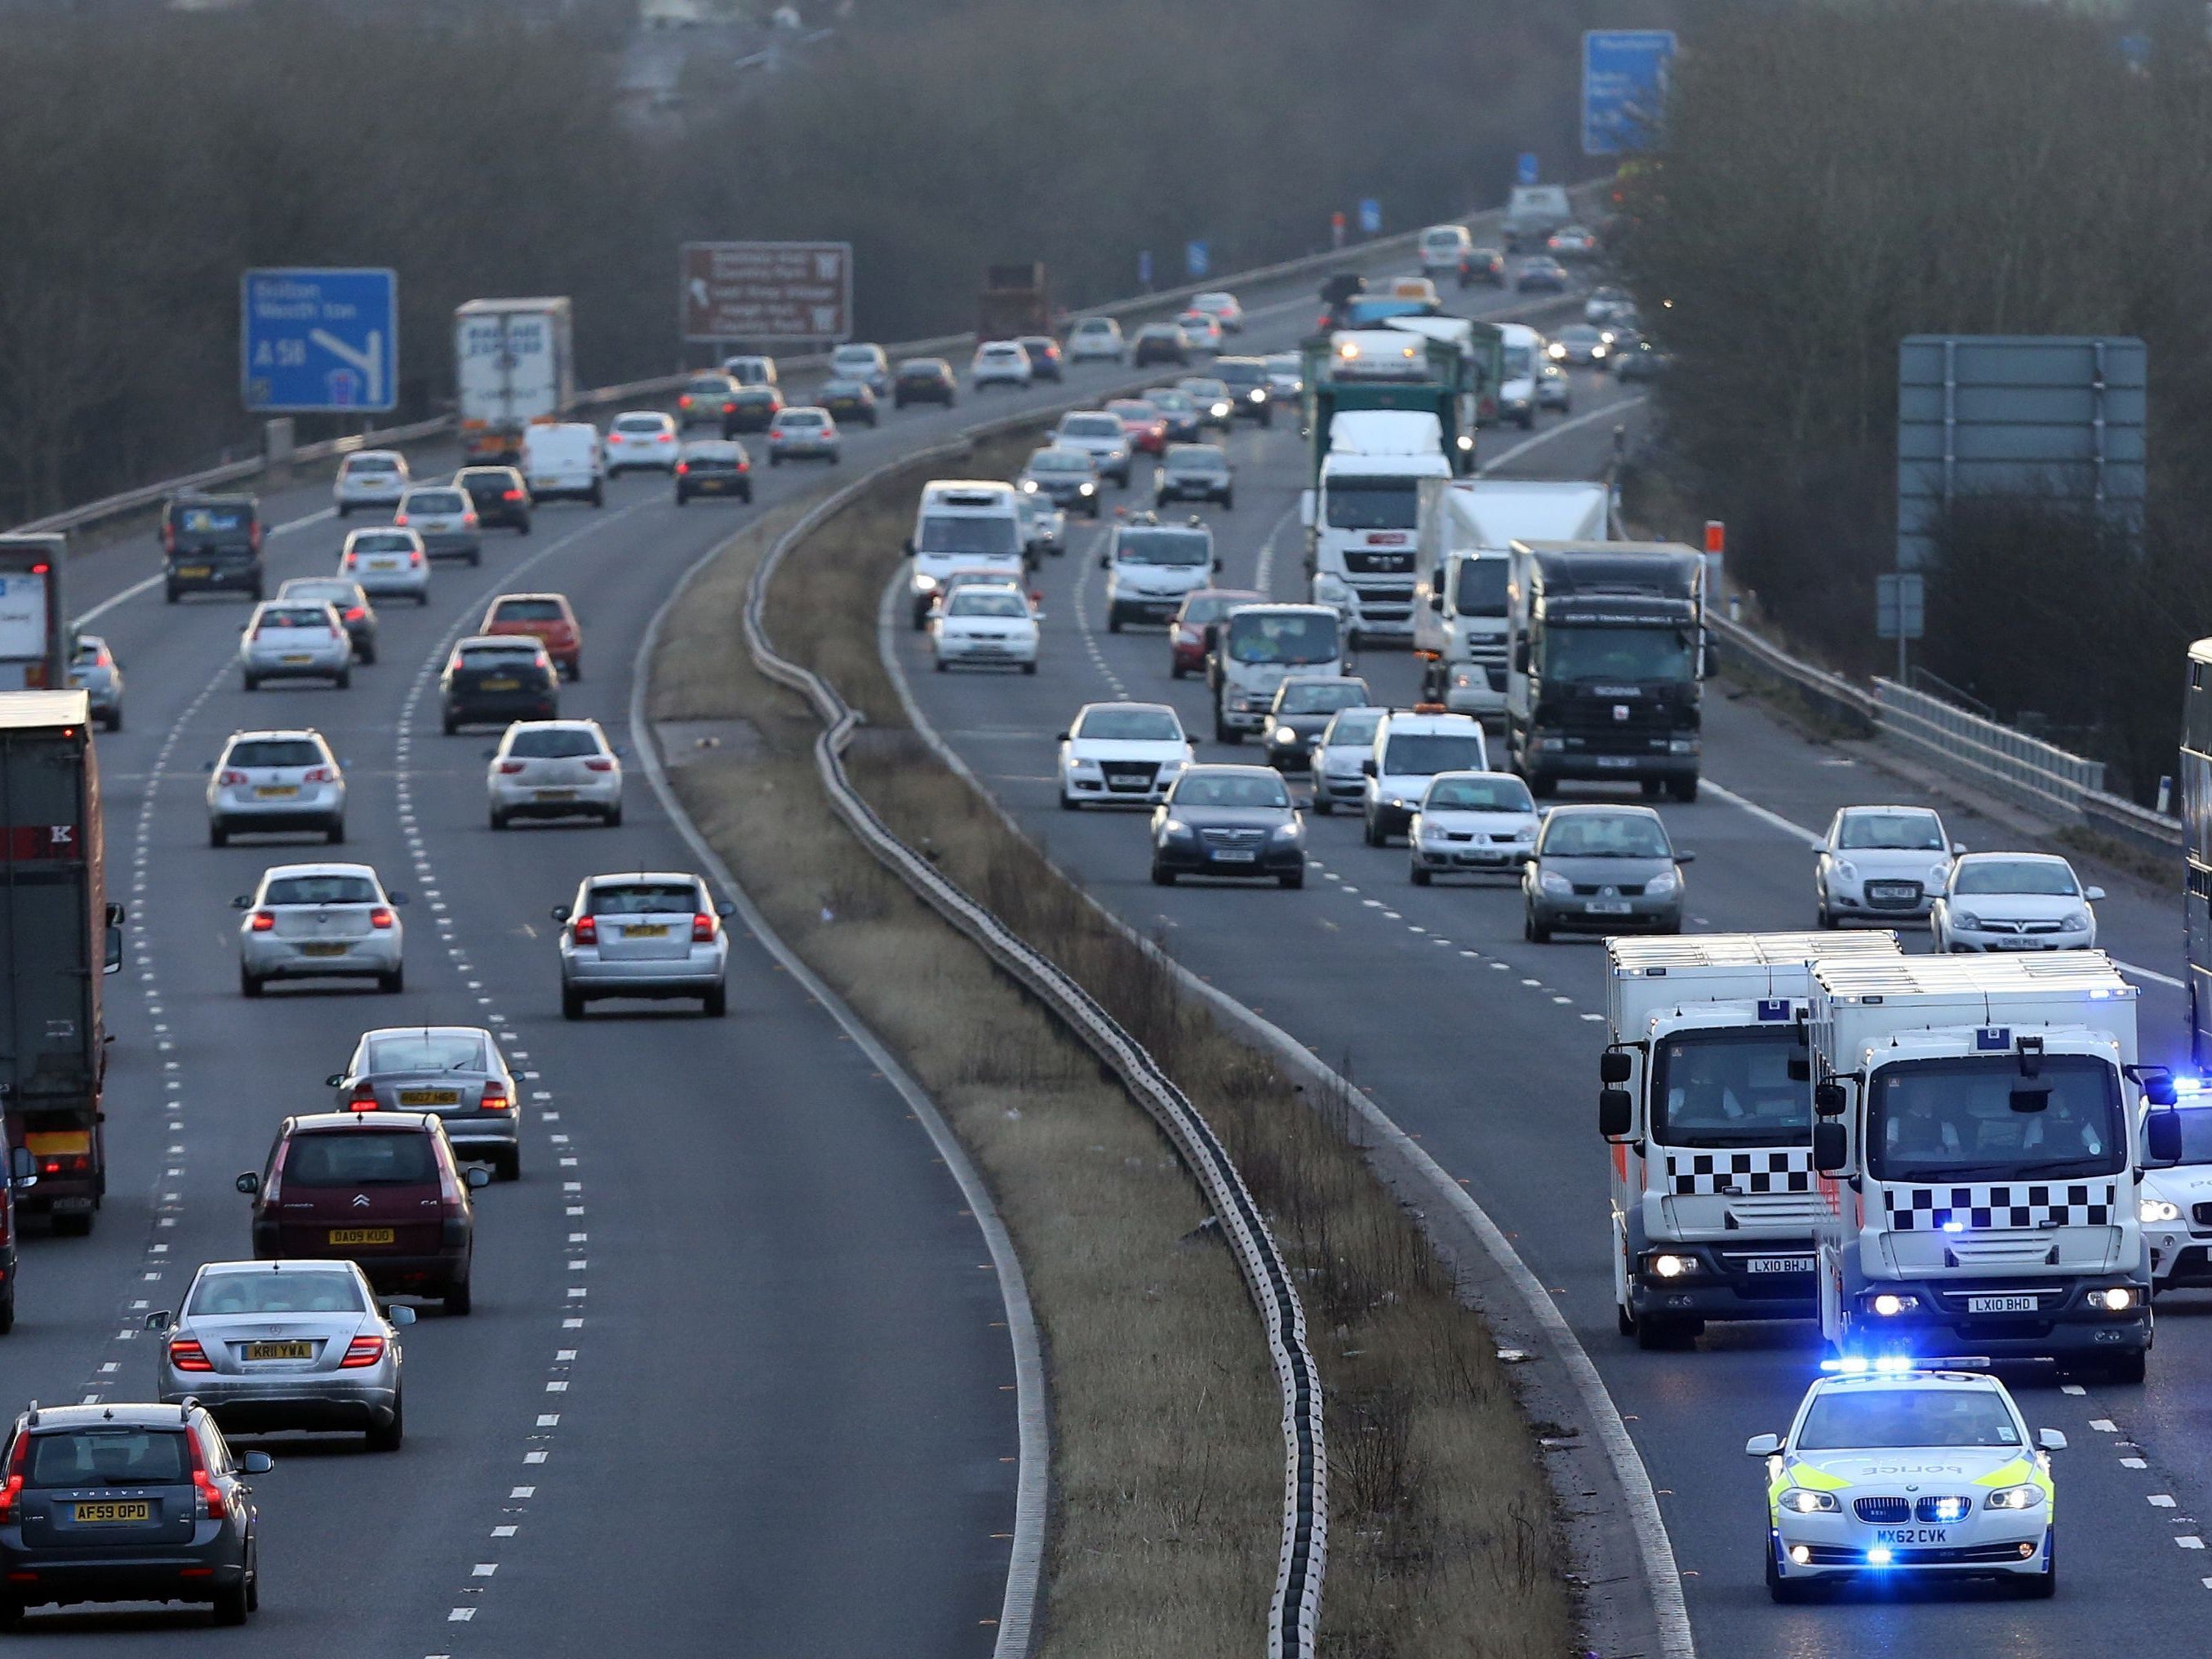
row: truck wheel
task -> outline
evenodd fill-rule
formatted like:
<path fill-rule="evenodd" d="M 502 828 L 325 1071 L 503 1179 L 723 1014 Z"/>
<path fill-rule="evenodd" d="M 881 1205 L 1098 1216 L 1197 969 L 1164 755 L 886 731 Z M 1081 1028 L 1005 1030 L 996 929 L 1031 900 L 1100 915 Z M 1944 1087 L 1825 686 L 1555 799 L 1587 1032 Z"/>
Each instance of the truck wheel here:
<path fill-rule="evenodd" d="M 4 1293 L 0 1295 L 0 1334 L 5 1334 L 11 1331 L 15 1323 L 15 1299 L 12 1284 Z"/>
<path fill-rule="evenodd" d="M 1552 799 L 1557 793 L 1557 779 L 1547 773 L 1533 772 L 1525 776 L 1532 794 L 1536 799 Z"/>
<path fill-rule="evenodd" d="M 1696 802 L 1698 797 L 1699 781 L 1695 775 L 1686 779 L 1676 780 L 1672 782 L 1669 792 L 1673 799 L 1680 803 L 1689 804 Z"/>
<path fill-rule="evenodd" d="M 1317 788 L 1314 796 L 1311 811 L 1322 816 L 1333 816 L 1334 804 L 1333 799 Z"/>
<path fill-rule="evenodd" d="M 1302 889 L 1304 884 L 1304 875 L 1302 868 L 1298 872 L 1281 873 L 1278 878 L 1279 884 L 1282 889 L 1294 890 Z"/>
<path fill-rule="evenodd" d="M 2118 1357 L 2108 1362 L 2105 1368 L 2106 1378 L 2114 1384 L 2141 1385 L 2145 1381 L 2147 1370 L 2147 1350 L 2137 1350 L 2133 1352 Z"/>

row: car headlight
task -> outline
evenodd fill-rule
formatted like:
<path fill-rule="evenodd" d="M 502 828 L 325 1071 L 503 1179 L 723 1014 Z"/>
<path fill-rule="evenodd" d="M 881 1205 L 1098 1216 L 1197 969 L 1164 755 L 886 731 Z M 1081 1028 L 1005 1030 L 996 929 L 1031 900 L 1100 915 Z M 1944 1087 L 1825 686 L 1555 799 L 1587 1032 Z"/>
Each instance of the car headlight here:
<path fill-rule="evenodd" d="M 1966 912 L 1960 912 L 1951 919 L 1956 925 L 1969 930 L 1979 930 L 1982 926 L 1982 921 L 1976 914 Z"/>
<path fill-rule="evenodd" d="M 2177 1223 L 2182 1217 L 2179 1206 L 2170 1200 L 2145 1197 L 2139 1200 L 2139 1222 L 2147 1224 Z"/>
<path fill-rule="evenodd" d="M 1250 402 L 1258 403 L 1265 401 L 1268 395 L 1266 390 L 1261 388 L 1254 388 L 1247 394 Z"/>
<path fill-rule="evenodd" d="M 917 573 L 914 579 L 914 586 L 919 592 L 926 593 L 936 591 L 939 586 L 938 579 L 926 573 Z"/>
<path fill-rule="evenodd" d="M 1925 884 L 1932 890 L 1941 890 L 1948 882 L 1950 873 L 1950 867 L 1946 864 L 1939 863 L 1930 866 Z"/>
<path fill-rule="evenodd" d="M 1563 875 L 1554 872 L 1545 871 L 1539 873 L 1539 887 L 1544 893 L 1562 896 L 1571 896 L 1573 888 L 1571 881 Z"/>
<path fill-rule="evenodd" d="M 1846 880 L 1856 881 L 1858 878 L 1858 872 L 1854 864 L 1849 860 L 1838 860 L 1832 865 L 1832 872 Z"/>
<path fill-rule="evenodd" d="M 1212 413 L 1217 417 L 1226 417 L 1231 412 L 1231 405 L 1225 402 L 1218 402 L 1212 405 Z"/>
<path fill-rule="evenodd" d="M 1591 353 L 1593 359 L 1601 359 L 1607 356 L 1608 348 L 1603 344 L 1598 344 L 1592 348 Z"/>
<path fill-rule="evenodd" d="M 1292 745 L 1297 741 L 1297 735 L 1294 729 L 1285 725 L 1274 728 L 1271 740 L 1279 745 Z"/>
<path fill-rule="evenodd" d="M 1565 356 L 1565 348 L 1562 343 L 1553 343 L 1547 347 L 1547 355 L 1554 360 L 1562 359 Z"/>
<path fill-rule="evenodd" d="M 1839 1504 L 1835 1493 L 1793 1486 L 1784 1490 L 1778 1499 L 1780 1508 L 1797 1514 L 1808 1514 L 1838 1511 Z"/>
<path fill-rule="evenodd" d="M 1038 485 L 1036 480 L 1025 477 L 1021 483 L 1021 488 L 1024 492 L 1033 494 L 1038 490 Z"/>
<path fill-rule="evenodd" d="M 1273 838 L 1279 841 L 1295 840 L 1301 833 L 1301 826 L 1296 820 L 1277 827 L 1273 832 Z"/>
<path fill-rule="evenodd" d="M 1190 827 L 1179 820 L 1170 817 L 1164 823 L 1163 830 L 1167 836 L 1173 838 L 1187 837 L 1192 834 Z"/>
<path fill-rule="evenodd" d="M 1985 1507 L 1990 1510 L 2019 1511 L 2033 1509 L 2041 1504 L 2043 1498 L 2041 1487 L 2031 1484 L 2003 1487 L 1992 1492 L 1985 1498 Z"/>
<path fill-rule="evenodd" d="M 1085 496 L 1088 496 L 1096 493 L 1096 484 L 1090 482 L 1085 482 L 1079 486 L 1079 494 Z"/>
<path fill-rule="evenodd" d="M 2092 915 L 2086 907 L 2070 913 L 2063 924 L 2068 930 L 2081 931 L 2088 929 L 2092 925 Z"/>
<path fill-rule="evenodd" d="M 1681 878 L 1678 871 L 1669 870 L 1662 872 L 1645 884 L 1645 896 L 1654 897 L 1668 896 L 1678 890 L 1681 885 Z"/>

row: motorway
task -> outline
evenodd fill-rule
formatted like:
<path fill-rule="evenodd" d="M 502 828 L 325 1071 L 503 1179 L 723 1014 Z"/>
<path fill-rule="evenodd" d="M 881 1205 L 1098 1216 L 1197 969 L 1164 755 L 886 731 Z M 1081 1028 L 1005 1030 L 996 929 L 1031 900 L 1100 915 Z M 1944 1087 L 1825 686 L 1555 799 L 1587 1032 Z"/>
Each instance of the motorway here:
<path fill-rule="evenodd" d="M 2072 1448 L 2057 1457 L 2063 1582 L 2055 1602 L 2015 1604 L 1979 1589 L 1956 1597 L 1859 1592 L 1814 1607 L 1773 1607 L 1759 1579 L 1765 1527 L 1762 1466 L 1741 1454 L 1747 1436 L 1784 1428 L 1819 1357 L 1811 1324 L 1713 1326 L 1696 1351 L 1644 1352 L 1617 1333 L 1612 1304 L 1606 1158 L 1595 1130 L 1596 1055 L 1604 1041 L 1603 948 L 1594 941 L 1524 944 L 1517 885 L 1410 884 L 1404 848 L 1364 847 L 1357 816 L 1309 817 L 1310 879 L 1303 892 L 1239 884 L 1150 884 L 1146 812 L 1058 809 L 1054 738 L 1084 702 L 1123 698 L 1173 702 L 1206 759 L 1255 761 L 1256 750 L 1213 744 L 1203 682 L 1171 680 L 1159 629 L 1105 631 L 1100 532 L 1087 526 L 1042 573 L 1048 617 L 1038 677 L 931 672 L 925 636 L 898 628 L 894 647 L 911 693 L 929 722 L 1024 828 L 1097 900 L 1351 1078 L 1482 1205 L 1551 1293 L 1619 1406 L 1660 1495 L 1698 1646 L 1708 1656 L 1927 1652 L 2066 1656 L 2099 1650 L 2124 1629 L 2146 1649 L 2197 1651 L 2212 1578 L 2201 1518 L 2212 1503 L 2212 1450 L 2199 1431 L 2212 1399 L 2212 1299 L 2187 1291 L 2162 1299 L 2146 1387 L 2065 1382 L 2031 1371 L 2014 1381 L 2031 1425 L 2063 1428 Z M 1857 754 L 1808 742 L 1719 680 L 1708 688 L 1704 798 L 1663 809 L 1676 844 L 1699 854 L 1688 876 L 1693 931 L 1802 929 L 1813 926 L 1812 840 L 1841 805 L 1933 799 Z M 1281 422 L 1267 433 L 1241 426 L 1228 445 L 1239 473 L 1237 511 L 1205 510 L 1228 564 L 1222 583 L 1304 598 L 1297 502 L 1304 448 Z M 2093 868 L 2084 877 L 2105 886 L 2100 940 L 2141 985 L 2145 1060 L 2185 1056 L 2178 892 Z M 1599 477 L 1617 425 L 1640 419 L 1640 401 L 1599 374 L 1577 371 L 1573 417 L 1545 416 L 1533 443 L 1519 432 L 1485 434 L 1480 460 L 1500 476 Z M 1384 703 L 1412 702 L 1418 681 L 1408 653 L 1373 647 L 1358 665 Z M 1936 800 L 1954 837 L 1981 851 L 2018 844 L 2015 833 L 1975 813 Z"/>

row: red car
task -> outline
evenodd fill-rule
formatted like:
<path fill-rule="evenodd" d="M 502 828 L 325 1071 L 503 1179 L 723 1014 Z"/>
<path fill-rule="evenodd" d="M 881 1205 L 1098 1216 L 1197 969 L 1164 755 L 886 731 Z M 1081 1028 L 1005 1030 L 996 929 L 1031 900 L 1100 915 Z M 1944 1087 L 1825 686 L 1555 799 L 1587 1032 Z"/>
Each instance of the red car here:
<path fill-rule="evenodd" d="M 539 639 L 560 671 L 571 681 L 580 679 L 580 629 L 568 600 L 559 593 L 526 593 L 502 595 L 493 601 L 477 631 L 478 635 L 524 635 Z"/>
<path fill-rule="evenodd" d="M 1168 439 L 1168 422 L 1159 409 L 1147 401 L 1133 398 L 1109 399 L 1104 409 L 1121 421 L 1126 436 L 1133 450 L 1159 456 L 1164 453 Z"/>
<path fill-rule="evenodd" d="M 471 1190 L 489 1184 L 492 1172 L 479 1166 L 461 1169 L 440 1117 L 434 1114 L 358 1110 L 284 1118 L 263 1172 L 239 1175 L 235 1186 L 253 1200 L 252 1243 L 256 1260 L 325 1259 L 354 1261 L 379 1293 L 442 1298 L 447 1315 L 467 1315 L 471 1311 L 473 1220 Z"/>
<path fill-rule="evenodd" d="M 1207 650 L 1207 625 L 1219 622 L 1236 605 L 1263 601 L 1266 596 L 1250 590 L 1200 589 L 1187 594 L 1168 627 L 1171 678 L 1179 678 L 1204 669 Z"/>

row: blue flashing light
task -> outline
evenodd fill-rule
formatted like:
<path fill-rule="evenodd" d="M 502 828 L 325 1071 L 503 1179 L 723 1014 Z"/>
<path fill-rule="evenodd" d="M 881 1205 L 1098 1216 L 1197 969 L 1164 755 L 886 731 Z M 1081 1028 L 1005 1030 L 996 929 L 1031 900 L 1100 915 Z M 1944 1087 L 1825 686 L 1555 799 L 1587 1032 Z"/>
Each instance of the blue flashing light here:
<path fill-rule="evenodd" d="M 1921 1369 L 1921 1363 L 1914 1356 L 1900 1353 L 1886 1353 L 1874 1357 L 1855 1354 L 1824 1358 L 1819 1362 L 1820 1369 L 1829 1375 L 1861 1376 L 1870 1374 L 1902 1375 Z"/>
<path fill-rule="evenodd" d="M 1830 1374 L 1862 1375 L 1872 1369 L 1865 1356 L 1850 1355 L 1838 1358 L 1824 1358 L 1820 1363 L 1820 1370 Z"/>
<path fill-rule="evenodd" d="M 1866 1554 L 1867 1564 L 1871 1566 L 1882 1567 L 1889 1565 L 1893 1559 L 1892 1551 L 1888 1547 L 1877 1546 L 1869 1549 Z"/>
<path fill-rule="evenodd" d="M 2206 1089 L 2205 1079 L 2193 1074 L 2176 1074 L 2172 1079 L 2173 1086 L 2178 1096 L 2194 1096 L 2203 1094 Z"/>

